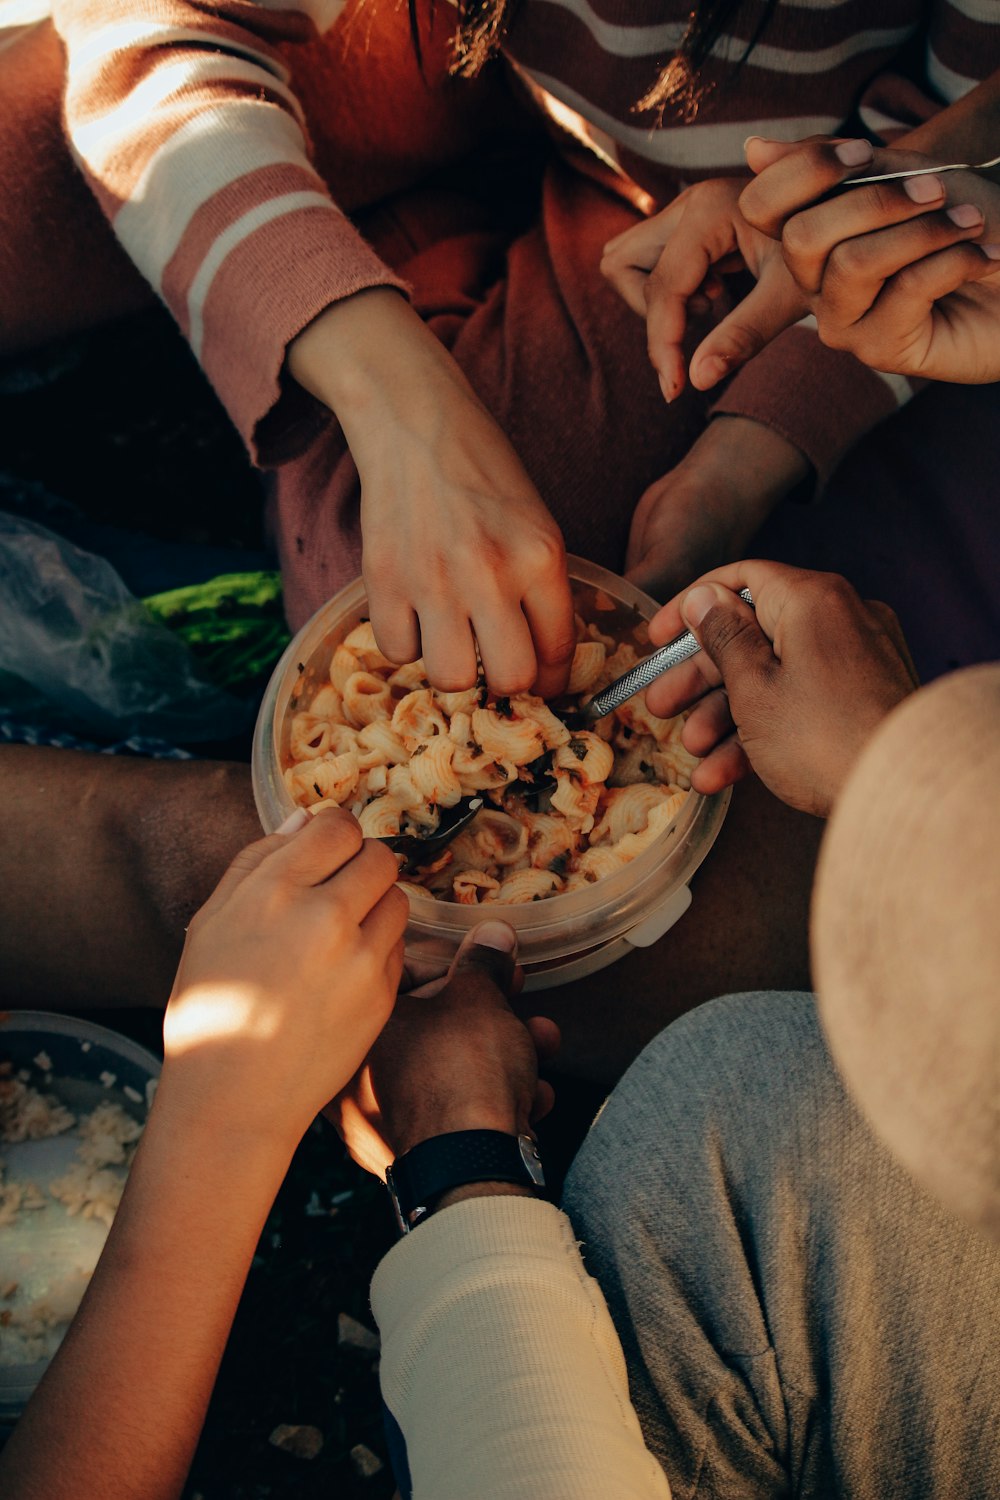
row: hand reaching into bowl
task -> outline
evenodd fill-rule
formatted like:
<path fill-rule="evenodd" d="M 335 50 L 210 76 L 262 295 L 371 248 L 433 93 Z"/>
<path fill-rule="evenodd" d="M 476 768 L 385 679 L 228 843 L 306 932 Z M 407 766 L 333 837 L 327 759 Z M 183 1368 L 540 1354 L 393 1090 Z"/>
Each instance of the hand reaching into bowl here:
<path fill-rule="evenodd" d="M 691 777 L 694 789 L 710 794 L 742 778 L 751 768 L 777 797 L 792 807 L 826 818 L 851 768 L 877 724 L 919 685 L 895 614 L 884 604 L 862 600 L 844 578 L 768 562 L 746 561 L 712 571 L 660 610 L 649 626 L 653 645 L 665 644 L 687 626 L 702 644 L 702 652 L 649 686 L 646 699 L 653 713 L 671 715 L 692 707 L 682 736 L 686 749 L 703 759 Z M 737 596 L 743 586 L 752 590 L 756 612 Z"/>
<path fill-rule="evenodd" d="M 455 362 L 402 296 L 380 287 L 336 303 L 294 340 L 288 365 L 296 380 L 336 412 L 360 474 L 364 574 L 377 643 L 389 660 L 408 663 L 422 656 L 431 682 L 443 691 L 463 690 L 475 683 L 477 642 L 489 687 L 502 696 L 531 688 L 547 698 L 564 691 L 574 648 L 573 614 L 562 535 L 503 432 L 476 397 Z"/>

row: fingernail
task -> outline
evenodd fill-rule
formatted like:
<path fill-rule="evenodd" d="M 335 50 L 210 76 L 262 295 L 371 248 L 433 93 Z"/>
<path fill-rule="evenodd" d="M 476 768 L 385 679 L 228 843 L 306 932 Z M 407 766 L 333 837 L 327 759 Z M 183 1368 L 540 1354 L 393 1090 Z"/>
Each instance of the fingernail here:
<path fill-rule="evenodd" d="M 743 141 L 743 151 L 745 155 L 748 146 L 754 142 L 767 140 L 765 138 L 755 134 L 751 134 Z"/>
<path fill-rule="evenodd" d="M 296 808 L 274 832 L 279 835 L 288 835 L 296 832 L 304 826 L 309 820 L 309 812 L 303 808 Z"/>
<path fill-rule="evenodd" d="M 699 585 L 690 589 L 682 601 L 680 609 L 682 617 L 691 630 L 696 631 L 707 614 L 718 602 L 715 594 L 709 586 Z"/>
<path fill-rule="evenodd" d="M 834 154 L 843 165 L 851 167 L 860 166 L 873 160 L 874 152 L 870 143 L 864 139 L 843 141 L 835 147 Z"/>
<path fill-rule="evenodd" d="M 490 948 L 507 953 L 513 953 L 517 946 L 517 936 L 513 929 L 503 922 L 495 921 L 487 921 L 474 930 L 473 937 L 475 945 Z"/>
<path fill-rule="evenodd" d="M 992 260 L 1000 260 L 1000 244 L 989 244 L 987 245 L 981 245 L 978 247 L 985 256 Z"/>
<path fill-rule="evenodd" d="M 698 375 L 704 389 L 708 389 L 715 385 L 729 374 L 731 361 L 721 356 L 713 356 L 700 361 L 698 369 Z"/>
<path fill-rule="evenodd" d="M 944 193 L 944 188 L 939 178 L 933 175 L 908 178 L 904 183 L 904 191 L 913 202 L 923 204 L 938 200 Z"/>
<path fill-rule="evenodd" d="M 659 384 L 664 401 L 669 405 L 672 401 L 677 393 L 676 383 L 673 379 L 660 375 L 658 378 Z"/>
<path fill-rule="evenodd" d="M 972 204 L 962 204 L 945 210 L 947 217 L 957 226 L 961 228 L 970 228 L 983 222 L 984 215 L 979 208 Z"/>

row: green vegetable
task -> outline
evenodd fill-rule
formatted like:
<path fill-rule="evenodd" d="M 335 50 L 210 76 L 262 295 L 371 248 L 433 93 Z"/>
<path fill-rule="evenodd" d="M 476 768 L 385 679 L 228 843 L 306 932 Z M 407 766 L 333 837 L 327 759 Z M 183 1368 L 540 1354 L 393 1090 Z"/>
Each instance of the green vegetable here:
<path fill-rule="evenodd" d="M 143 600 L 150 614 L 181 637 L 196 657 L 206 679 L 235 693 L 250 692 L 269 674 L 290 639 L 284 617 L 280 574 L 276 572 L 250 572 L 222 575 L 204 583 L 167 591 Z"/>

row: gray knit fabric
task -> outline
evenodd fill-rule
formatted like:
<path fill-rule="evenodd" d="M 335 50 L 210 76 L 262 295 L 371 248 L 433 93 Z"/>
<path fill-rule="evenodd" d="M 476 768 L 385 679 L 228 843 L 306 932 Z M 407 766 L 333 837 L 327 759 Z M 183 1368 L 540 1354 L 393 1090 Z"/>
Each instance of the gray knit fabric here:
<path fill-rule="evenodd" d="M 826 1053 L 811 994 L 732 995 L 702 1007 L 668 1028 L 642 1053 L 602 1110 L 571 1172 L 564 1201 L 622 1337 L 634 1398 L 648 1443 L 663 1464 L 677 1500 L 755 1500 L 759 1497 L 843 1497 L 848 1500 L 996 1500 L 1000 1493 L 1000 1248 L 950 1216 L 898 1167 L 847 1099 Z"/>

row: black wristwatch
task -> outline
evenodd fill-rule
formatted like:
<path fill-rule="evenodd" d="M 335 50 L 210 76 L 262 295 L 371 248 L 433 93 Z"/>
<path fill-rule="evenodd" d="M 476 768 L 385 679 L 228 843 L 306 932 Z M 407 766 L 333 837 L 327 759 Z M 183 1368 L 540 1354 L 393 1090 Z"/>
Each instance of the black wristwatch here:
<path fill-rule="evenodd" d="M 430 1214 L 441 1196 L 454 1188 L 477 1182 L 506 1182 L 539 1189 L 545 1186 L 544 1174 L 536 1142 L 528 1135 L 515 1136 L 499 1131 L 482 1129 L 453 1132 L 430 1138 L 418 1144 L 398 1158 L 386 1171 L 386 1180 L 400 1232 L 409 1233 Z"/>

